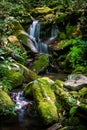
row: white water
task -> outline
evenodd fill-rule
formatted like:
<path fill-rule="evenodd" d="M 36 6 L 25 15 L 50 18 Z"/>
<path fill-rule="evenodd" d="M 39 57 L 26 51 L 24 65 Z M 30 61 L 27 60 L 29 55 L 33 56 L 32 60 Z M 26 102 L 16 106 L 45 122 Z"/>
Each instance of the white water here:
<path fill-rule="evenodd" d="M 11 97 L 14 103 L 16 104 L 15 109 L 16 111 L 21 110 L 23 109 L 21 108 L 24 108 L 31 104 L 32 104 L 32 102 L 25 99 L 25 97 L 23 95 L 23 91 L 19 91 L 21 92 L 13 92 Z"/>
<path fill-rule="evenodd" d="M 30 25 L 29 32 L 30 37 L 33 42 L 35 47 L 38 51 L 39 53 L 43 53 L 48 54 L 48 45 L 46 43 L 42 42 L 41 38 L 40 37 L 41 30 L 41 26 L 38 20 L 34 20 L 36 21 L 32 21 L 34 22 Z M 51 35 L 48 40 L 49 41 L 50 41 L 56 38 L 57 36 L 58 30 L 55 24 L 53 26 L 52 24 Z"/>

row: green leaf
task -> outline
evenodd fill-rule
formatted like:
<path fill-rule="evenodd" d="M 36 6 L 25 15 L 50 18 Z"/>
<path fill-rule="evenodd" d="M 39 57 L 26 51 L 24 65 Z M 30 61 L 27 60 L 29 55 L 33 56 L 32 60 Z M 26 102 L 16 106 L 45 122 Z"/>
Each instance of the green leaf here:
<path fill-rule="evenodd" d="M 72 104 L 75 100 L 73 98 L 69 97 L 69 103 L 71 103 Z"/>
<path fill-rule="evenodd" d="M 77 110 L 78 106 L 74 106 L 70 109 L 69 113 L 71 117 L 73 117 Z"/>

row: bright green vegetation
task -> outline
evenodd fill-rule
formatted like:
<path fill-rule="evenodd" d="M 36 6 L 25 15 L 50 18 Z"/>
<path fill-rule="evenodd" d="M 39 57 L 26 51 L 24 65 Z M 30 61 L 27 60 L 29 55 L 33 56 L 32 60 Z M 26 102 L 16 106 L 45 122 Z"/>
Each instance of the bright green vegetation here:
<path fill-rule="evenodd" d="M 46 77 L 42 78 L 39 78 L 33 82 L 27 85 L 25 89 L 24 90 L 26 96 L 30 96 L 32 95 L 36 103 L 36 108 L 39 114 L 43 121 L 43 123 L 47 125 L 58 120 L 58 115 L 57 111 L 58 111 L 57 105 L 57 101 L 54 93 L 51 88 L 51 84 L 53 84 L 53 81 L 50 79 Z"/>
<path fill-rule="evenodd" d="M 44 70 L 49 64 L 48 58 L 46 54 L 43 54 L 38 57 L 37 58 L 31 67 L 31 70 L 36 71 L 34 72 L 38 73 Z"/>
<path fill-rule="evenodd" d="M 55 82 L 50 79 L 46 77 L 41 79 L 37 74 L 45 71 L 45 70 L 49 65 L 49 70 L 54 69 L 59 71 L 56 72 L 62 71 L 67 73 L 82 74 L 87 75 L 87 17 L 86 19 L 87 13 L 87 0 L 37 0 L 0 0 L 0 115 L 14 114 L 14 105 L 11 100 L 9 96 L 9 92 L 16 87 L 20 87 L 24 84 L 28 83 L 24 91 L 25 96 L 32 96 L 36 103 L 36 108 L 38 113 L 46 125 L 58 121 L 60 113 L 59 114 L 60 103 L 62 107 L 62 114 L 64 109 L 68 111 L 69 116 L 73 117 L 78 109 L 78 107 L 87 112 L 87 107 L 86 103 L 87 95 L 87 89 L 83 88 L 77 91 L 70 91 L 64 88 L 64 82 L 57 80 Z M 49 36 L 51 32 L 51 28 L 53 24 L 57 25 L 59 32 L 58 30 L 57 38 L 49 45 L 49 64 L 48 59 L 46 55 L 38 55 L 32 52 L 30 47 L 31 43 L 29 40 L 29 36 L 27 32 L 29 26 L 33 20 L 38 20 L 41 24 L 42 34 L 41 32 L 41 37 L 45 42 Z M 26 66 L 29 59 L 33 63 L 28 63 L 31 66 Z M 78 99 L 81 105 L 76 104 Z M 47 34 L 48 37 L 44 36 Z"/>
<path fill-rule="evenodd" d="M 1 89 L 0 90 L 0 115 L 5 115 L 14 114 L 14 105 L 10 98 L 8 94 Z"/>

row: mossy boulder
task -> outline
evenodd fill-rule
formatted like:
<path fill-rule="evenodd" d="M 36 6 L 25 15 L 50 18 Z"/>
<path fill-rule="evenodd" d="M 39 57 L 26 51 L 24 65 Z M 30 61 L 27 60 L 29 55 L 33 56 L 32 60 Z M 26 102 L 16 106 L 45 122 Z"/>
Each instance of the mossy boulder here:
<path fill-rule="evenodd" d="M 32 93 L 32 95 L 36 103 L 36 108 L 39 115 L 43 121 L 45 125 L 47 125 L 58 120 L 58 115 L 57 111 L 58 113 L 57 107 L 57 103 L 55 95 L 51 88 L 51 86 L 54 82 L 50 79 L 48 77 L 44 77 L 42 78 L 38 78 L 38 79 L 33 81 L 32 83 L 28 84 L 28 85 L 24 90 L 25 95 L 27 95 L 28 97 L 28 93 L 30 97 L 31 93 Z M 29 88 L 29 92 L 28 90 Z"/>
<path fill-rule="evenodd" d="M 0 81 L 2 81 L 4 85 L 9 85 L 7 84 L 11 85 L 12 88 L 18 87 L 18 86 L 22 85 L 22 84 L 24 81 L 24 77 L 22 73 L 18 71 L 21 71 L 19 70 L 19 66 L 16 65 L 18 64 L 14 64 L 14 65 L 13 67 L 11 62 L 10 64 L 10 62 L 6 60 L 6 61 L 3 62 L 0 67 L 0 73 L 2 80 Z M 6 83 L 5 81 L 6 78 Z M 4 83 L 3 81 L 4 79 Z"/>
<path fill-rule="evenodd" d="M 39 73 L 45 70 L 49 64 L 49 62 L 48 58 L 46 54 L 42 54 L 41 56 L 40 54 L 34 62 L 30 69 L 36 72 L 37 73 Z"/>
<path fill-rule="evenodd" d="M 47 7 L 38 7 L 32 10 L 31 11 L 31 15 L 35 17 L 40 16 L 38 15 L 43 15 L 48 14 L 53 12 L 53 10 L 51 8 Z"/>
<path fill-rule="evenodd" d="M 13 25 L 12 30 L 13 30 L 12 34 L 16 36 L 18 39 L 19 41 L 20 39 L 21 43 L 28 47 L 30 50 L 36 53 L 37 53 L 37 49 L 35 48 L 33 43 L 28 34 L 24 29 L 20 23 L 16 21 L 12 23 L 14 24 Z"/>
<path fill-rule="evenodd" d="M 43 123 L 47 125 L 54 122 L 58 120 L 57 107 L 53 104 L 55 103 L 48 101 L 50 102 L 42 102 L 42 101 L 38 103 L 37 109 L 39 113 L 39 114 L 43 120 L 45 122 Z"/>
<path fill-rule="evenodd" d="M 11 99 L 8 94 L 1 89 L 0 90 L 0 115 L 5 115 L 12 114 L 14 110 L 14 105 Z"/>
<path fill-rule="evenodd" d="M 7 71 L 9 72 L 5 75 L 7 78 L 7 79 L 10 83 L 13 89 L 14 88 L 20 86 L 21 86 L 24 81 L 24 76 L 19 72 L 11 71 Z"/>
<path fill-rule="evenodd" d="M 18 70 L 22 73 L 25 79 L 25 82 L 30 82 L 38 78 L 39 77 L 36 73 L 29 69 L 25 66 L 19 63 L 15 63 L 19 66 L 20 70 Z"/>

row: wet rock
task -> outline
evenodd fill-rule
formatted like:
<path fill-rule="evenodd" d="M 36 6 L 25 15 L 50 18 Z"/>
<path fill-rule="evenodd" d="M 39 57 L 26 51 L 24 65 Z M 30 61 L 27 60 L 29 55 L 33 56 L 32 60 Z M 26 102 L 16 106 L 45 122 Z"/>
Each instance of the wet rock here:
<path fill-rule="evenodd" d="M 14 31 L 12 32 L 18 39 L 19 40 L 20 40 L 22 44 L 23 44 L 28 47 L 31 51 L 37 53 L 37 49 L 35 48 L 31 39 L 28 34 L 24 29 L 20 23 L 16 21 L 12 23 L 13 25 L 12 30 Z"/>
<path fill-rule="evenodd" d="M 68 76 L 68 80 L 64 82 L 65 87 L 70 89 L 73 90 L 78 90 L 82 88 L 87 86 L 87 77 L 83 75 L 79 74 L 73 74 Z"/>

